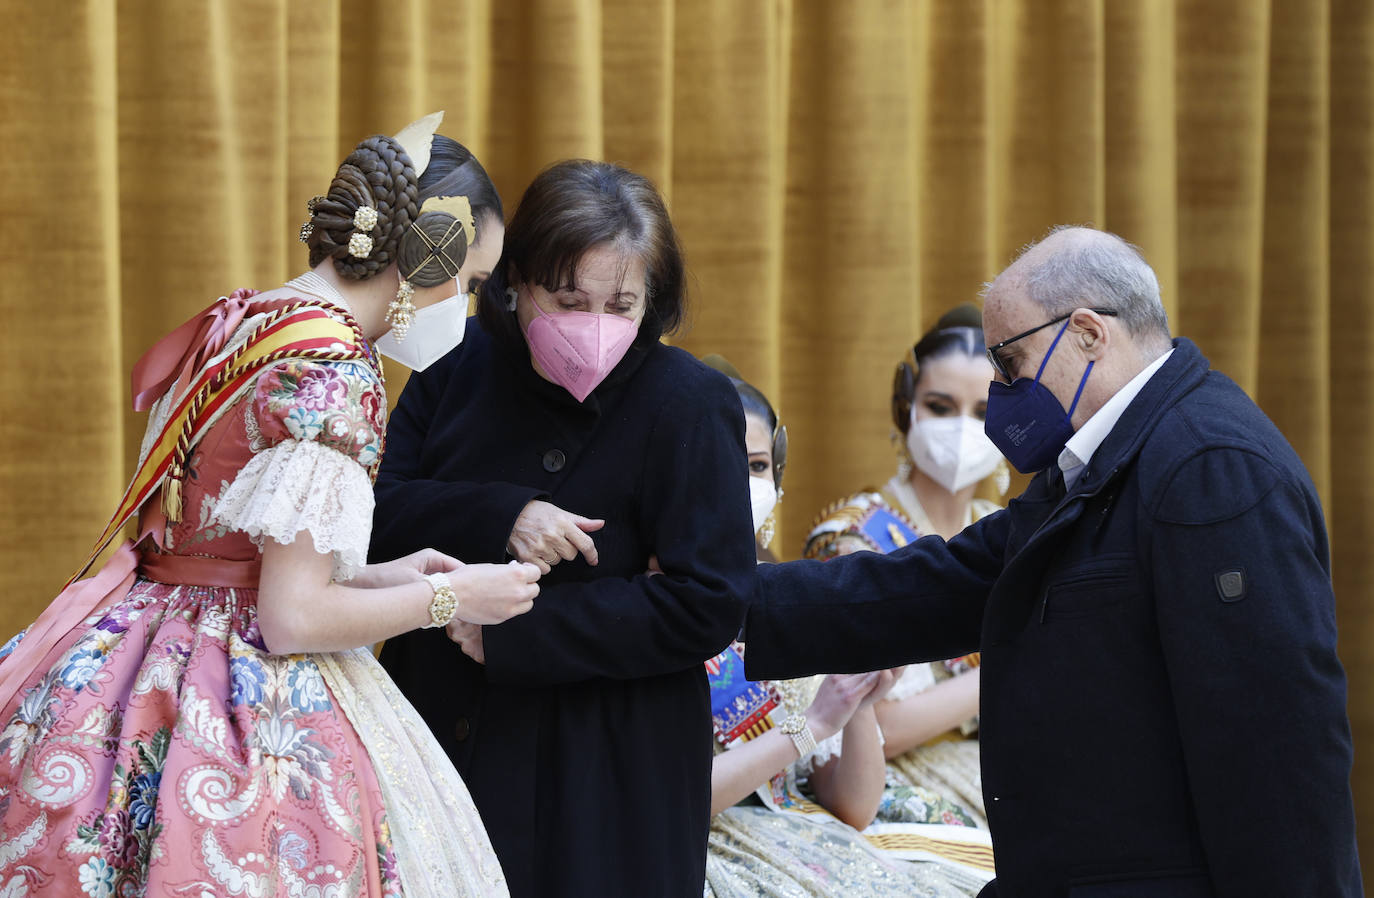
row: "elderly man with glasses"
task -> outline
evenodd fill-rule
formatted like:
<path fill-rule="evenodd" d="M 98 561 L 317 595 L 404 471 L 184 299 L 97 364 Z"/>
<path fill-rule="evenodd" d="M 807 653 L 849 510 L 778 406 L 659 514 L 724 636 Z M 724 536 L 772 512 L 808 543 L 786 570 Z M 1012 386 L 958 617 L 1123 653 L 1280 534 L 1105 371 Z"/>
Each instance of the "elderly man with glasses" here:
<path fill-rule="evenodd" d="M 1252 401 L 1184 338 L 1172 339 L 1154 273 L 1136 249 L 1110 233 L 1061 227 L 1027 250 L 988 287 L 983 313 L 990 358 L 1000 379 L 990 384 L 986 432 L 1019 470 L 1036 475 L 1022 496 L 947 542 L 931 535 L 889 555 L 859 553 L 823 563 L 805 561 L 762 567 L 746 624 L 749 677 L 774 679 L 818 672 L 850 672 L 982 652 L 983 785 L 998 874 L 983 895 L 1124 898 L 1281 895 L 1362 896 L 1349 777 L 1352 759 L 1344 674 L 1338 658 L 1327 536 L 1315 488 L 1291 446 Z"/>

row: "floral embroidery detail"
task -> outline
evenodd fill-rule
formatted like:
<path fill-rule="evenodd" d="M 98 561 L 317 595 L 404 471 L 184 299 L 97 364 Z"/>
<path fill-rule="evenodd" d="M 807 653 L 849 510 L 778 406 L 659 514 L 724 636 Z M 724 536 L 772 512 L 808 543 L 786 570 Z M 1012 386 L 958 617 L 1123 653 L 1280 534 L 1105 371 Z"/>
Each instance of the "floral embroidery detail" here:
<path fill-rule="evenodd" d="M 398 862 L 394 849 L 389 823 L 383 820 L 379 827 L 377 846 L 378 859 L 384 893 L 389 898 L 393 895 L 402 895 Z"/>
<path fill-rule="evenodd" d="M 138 775 L 130 786 L 129 793 L 130 799 L 129 814 L 136 830 L 148 829 L 152 824 L 155 817 L 157 798 L 160 782 L 160 773 L 155 771 Z"/>
<path fill-rule="evenodd" d="M 94 898 L 112 898 L 115 893 L 114 889 L 117 871 L 102 859 L 98 858 L 91 858 L 80 870 L 79 877 L 81 886 L 86 893 Z"/>
<path fill-rule="evenodd" d="M 333 775 L 328 762 L 335 755 L 314 738 L 316 731 L 308 727 L 298 725 L 291 719 L 290 710 L 279 714 L 275 708 L 270 716 L 260 720 L 255 733 L 272 796 L 280 801 L 289 789 L 296 798 L 306 801 L 311 800 L 314 782 L 333 780 Z"/>
<path fill-rule="evenodd" d="M 320 436 L 323 430 L 323 416 L 317 411 L 299 407 L 291 410 L 283 420 L 289 435 L 295 439 L 304 440 L 313 440 Z"/>
<path fill-rule="evenodd" d="M 286 439 L 308 441 L 317 440 L 370 468 L 378 462 L 381 450 L 381 435 L 385 427 L 385 400 L 381 385 L 374 370 L 364 363 L 352 362 L 324 363 L 290 360 L 277 364 L 258 378 L 253 403 L 257 427 L 263 441 L 271 445 Z"/>
<path fill-rule="evenodd" d="M 293 869 L 299 871 L 304 870 L 308 863 L 306 853 L 308 846 L 307 840 L 298 833 L 288 829 L 281 836 L 275 845 L 278 858 L 284 861 Z"/>
<path fill-rule="evenodd" d="M 342 376 L 333 369 L 324 365 L 312 365 L 304 368 L 299 375 L 296 386 L 296 401 L 304 408 L 316 411 L 323 411 L 340 406 L 347 400 L 348 388 Z"/>
<path fill-rule="evenodd" d="M 314 664 L 299 659 L 292 664 L 288 679 L 292 706 L 298 711 L 305 713 L 329 710 L 332 706 L 323 679 Z"/>
<path fill-rule="evenodd" d="M 163 725 L 146 741 L 132 740 L 133 757 L 127 770 L 122 763 L 115 763 L 106 811 L 77 826 L 76 835 L 65 847 L 70 854 L 94 854 L 79 871 L 82 888 L 91 896 L 140 895 L 146 891 L 146 873 L 155 853 L 155 846 L 163 827 L 157 820 L 157 804 L 162 772 L 171 738 L 171 729 Z"/>
<path fill-rule="evenodd" d="M 51 728 L 61 702 L 54 694 L 57 683 L 55 670 L 24 695 L 11 722 L 0 735 L 0 756 L 5 756 L 11 765 L 17 766 L 22 756 Z"/>
<path fill-rule="evenodd" d="M 945 824 L 977 828 L 978 824 L 965 809 L 949 799 L 923 788 L 903 783 L 889 768 L 886 785 L 877 815 L 882 822 L 895 823 Z"/>
<path fill-rule="evenodd" d="M 66 661 L 59 675 L 61 684 L 76 692 L 87 687 L 103 665 L 107 657 L 120 642 L 120 638 L 128 629 L 127 623 L 117 616 L 107 615 L 97 623 L 94 629 L 89 631 L 69 650 Z"/>
<path fill-rule="evenodd" d="M 263 700 L 266 675 L 259 660 L 248 653 L 235 653 L 230 661 L 231 689 L 231 703 L 236 706 L 245 705 L 255 705 Z"/>
<path fill-rule="evenodd" d="M 138 842 L 133 833 L 133 827 L 129 811 L 123 808 L 118 808 L 103 817 L 100 822 L 98 841 L 99 848 L 108 856 L 112 857 L 118 866 L 125 867 L 131 866 L 136 862 L 138 850 Z"/>
<path fill-rule="evenodd" d="M 81 690 L 100 668 L 104 655 L 97 650 L 81 650 L 71 654 L 60 675 L 63 685 L 72 690 Z"/>

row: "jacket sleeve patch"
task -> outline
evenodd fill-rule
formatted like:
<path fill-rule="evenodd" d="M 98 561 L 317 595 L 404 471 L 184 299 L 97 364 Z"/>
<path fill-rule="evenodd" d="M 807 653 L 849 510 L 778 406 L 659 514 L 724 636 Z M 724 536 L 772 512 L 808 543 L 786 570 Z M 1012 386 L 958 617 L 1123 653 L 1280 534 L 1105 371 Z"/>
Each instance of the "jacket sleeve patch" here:
<path fill-rule="evenodd" d="M 1218 593 L 1223 603 L 1234 603 L 1242 600 L 1246 597 L 1247 584 L 1243 570 L 1237 569 L 1218 571 L 1214 576 Z"/>

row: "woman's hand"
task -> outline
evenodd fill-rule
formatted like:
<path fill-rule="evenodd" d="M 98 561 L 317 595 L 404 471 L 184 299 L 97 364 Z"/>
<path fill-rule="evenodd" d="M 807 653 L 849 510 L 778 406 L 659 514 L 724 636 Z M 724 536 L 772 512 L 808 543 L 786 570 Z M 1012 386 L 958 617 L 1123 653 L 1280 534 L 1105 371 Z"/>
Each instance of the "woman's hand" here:
<path fill-rule="evenodd" d="M 805 712 L 808 724 L 818 742 L 840 731 L 873 691 L 883 672 L 871 672 L 859 674 L 833 674 L 826 677 L 812 702 Z M 889 681 L 887 688 L 892 688 Z"/>
<path fill-rule="evenodd" d="M 464 654 L 480 664 L 485 664 L 485 659 L 482 635 L 482 626 L 455 619 L 446 628 L 447 636 L 460 647 Z"/>
<path fill-rule="evenodd" d="M 870 707 L 878 701 L 882 700 L 890 691 L 905 671 L 905 665 L 899 667 L 887 669 L 875 672 L 877 676 L 871 689 L 868 694 L 864 696 L 859 705 L 859 709 Z"/>
<path fill-rule="evenodd" d="M 461 561 L 431 548 L 427 548 L 388 562 L 367 565 L 348 585 L 359 588 L 382 588 L 420 581 L 424 575 L 439 572 L 450 573 L 462 567 Z"/>
<path fill-rule="evenodd" d="M 530 610 L 539 591 L 537 583 L 541 572 L 535 565 L 512 561 L 506 564 L 484 564 L 464 565 L 448 573 L 451 585 L 458 600 L 455 620 L 477 625 L 497 624 Z"/>
<path fill-rule="evenodd" d="M 605 520 L 584 518 L 542 500 L 534 500 L 528 503 L 517 518 L 506 546 L 507 552 L 514 558 L 537 566 L 541 574 L 547 574 L 558 562 L 571 560 L 581 553 L 589 565 L 595 566 L 598 562 L 598 554 L 594 542 L 588 534 L 600 529 L 605 525 Z"/>

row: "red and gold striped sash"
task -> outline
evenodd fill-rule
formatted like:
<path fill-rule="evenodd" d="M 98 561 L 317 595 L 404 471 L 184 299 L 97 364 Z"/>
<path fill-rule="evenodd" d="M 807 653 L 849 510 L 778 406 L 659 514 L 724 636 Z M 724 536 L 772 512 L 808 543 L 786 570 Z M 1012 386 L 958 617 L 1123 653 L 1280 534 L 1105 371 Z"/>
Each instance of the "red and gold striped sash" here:
<path fill-rule="evenodd" d="M 267 313 L 241 347 L 197 371 L 128 486 L 112 518 L 87 559 L 67 585 L 79 579 L 158 488 L 165 484 L 164 505 L 170 521 L 180 520 L 181 486 L 189 453 L 220 409 L 234 400 L 260 370 L 281 360 L 295 358 L 319 361 L 369 360 L 358 325 L 343 310 L 303 300 L 249 305 L 248 315 Z"/>

